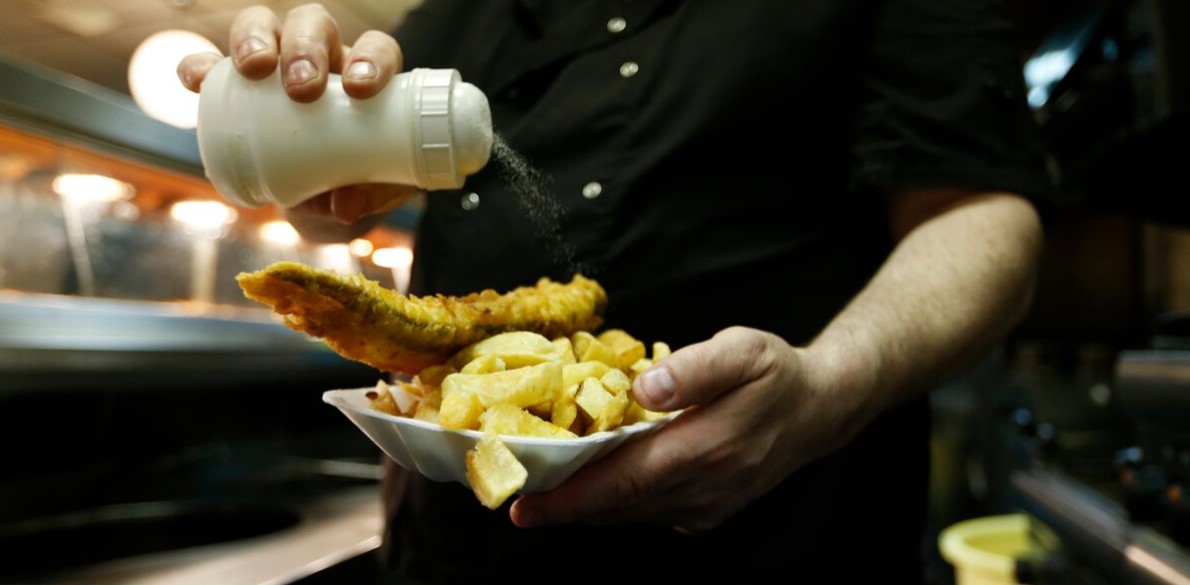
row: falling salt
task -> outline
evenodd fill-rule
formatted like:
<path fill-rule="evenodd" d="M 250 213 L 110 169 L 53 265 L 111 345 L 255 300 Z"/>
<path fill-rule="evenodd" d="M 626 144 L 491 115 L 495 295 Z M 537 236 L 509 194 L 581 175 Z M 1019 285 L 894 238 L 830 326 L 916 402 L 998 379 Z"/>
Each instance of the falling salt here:
<path fill-rule="evenodd" d="M 497 132 L 493 137 L 492 154 L 500 167 L 501 173 L 508 187 L 514 194 L 518 203 L 533 224 L 535 235 L 551 248 L 554 263 L 568 268 L 572 272 L 587 272 L 586 267 L 577 260 L 577 251 L 574 245 L 563 238 L 560 227 L 564 212 L 562 205 L 549 188 L 549 178 L 529 163 L 524 156 L 514 150 Z"/>

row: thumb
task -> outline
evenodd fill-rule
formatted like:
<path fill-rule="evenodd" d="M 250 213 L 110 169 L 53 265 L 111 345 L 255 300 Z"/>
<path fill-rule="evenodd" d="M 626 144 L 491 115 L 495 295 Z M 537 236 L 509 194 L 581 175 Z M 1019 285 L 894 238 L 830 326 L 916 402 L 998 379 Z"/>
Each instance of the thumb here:
<path fill-rule="evenodd" d="M 772 362 L 774 350 L 785 343 L 771 334 L 743 327 L 733 327 L 721 331 L 708 340 L 681 348 L 636 378 L 633 389 L 635 399 L 646 409 L 665 412 L 710 402 L 722 394 L 741 386 L 763 375 L 767 364 Z"/>

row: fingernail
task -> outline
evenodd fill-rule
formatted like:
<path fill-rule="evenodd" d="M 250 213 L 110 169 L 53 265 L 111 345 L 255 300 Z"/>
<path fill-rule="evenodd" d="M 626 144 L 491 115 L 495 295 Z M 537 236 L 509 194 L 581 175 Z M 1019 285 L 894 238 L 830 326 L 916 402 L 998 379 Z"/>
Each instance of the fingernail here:
<path fill-rule="evenodd" d="M 360 60 L 350 65 L 347 71 L 347 77 L 358 80 L 365 80 L 377 77 L 377 69 L 373 64 L 367 61 Z"/>
<path fill-rule="evenodd" d="M 184 87 L 190 88 L 193 87 L 193 77 L 192 73 L 189 69 L 179 68 L 178 73 L 180 80 Z"/>
<path fill-rule="evenodd" d="M 250 37 L 239 44 L 236 49 L 236 58 L 241 61 L 269 47 L 262 39 L 255 37 Z"/>
<path fill-rule="evenodd" d="M 640 386 L 642 390 L 655 405 L 663 406 L 671 400 L 675 392 L 676 384 L 669 370 L 664 367 L 657 367 L 643 373 L 640 377 Z"/>
<path fill-rule="evenodd" d="M 300 85 L 318 76 L 318 70 L 312 62 L 306 59 L 300 59 L 291 63 L 286 72 L 286 80 L 288 85 Z"/>

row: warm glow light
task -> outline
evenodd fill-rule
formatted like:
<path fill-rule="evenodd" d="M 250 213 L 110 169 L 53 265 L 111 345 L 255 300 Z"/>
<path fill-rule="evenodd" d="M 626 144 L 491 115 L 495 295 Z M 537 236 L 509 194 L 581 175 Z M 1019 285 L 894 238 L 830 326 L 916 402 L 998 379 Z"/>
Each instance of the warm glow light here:
<path fill-rule="evenodd" d="M 95 174 L 64 174 L 56 176 L 52 183 L 53 190 L 61 196 L 80 201 L 114 202 L 131 198 L 135 193 L 134 187 L 129 184 L 107 176 Z"/>
<path fill-rule="evenodd" d="M 378 266 L 390 268 L 392 273 L 396 290 L 403 294 L 408 291 L 413 257 L 413 251 L 406 247 L 379 248 L 371 256 L 373 263 Z"/>
<path fill-rule="evenodd" d="M 233 223 L 238 215 L 234 209 L 217 201 L 181 201 L 173 205 L 170 210 L 171 218 L 185 225 L 189 228 L 197 230 L 220 230 L 223 226 Z"/>
<path fill-rule="evenodd" d="M 367 257 L 373 252 L 374 246 L 371 241 L 363 238 L 356 238 L 349 242 L 348 246 L 351 253 L 358 257 Z"/>
<path fill-rule="evenodd" d="M 300 236 L 296 230 L 290 223 L 282 220 L 277 220 L 264 223 L 260 226 L 259 231 L 260 236 L 263 240 L 277 244 L 289 246 L 296 245 L 300 240 Z"/>
<path fill-rule="evenodd" d="M 179 62 L 189 54 L 206 52 L 221 53 L 210 40 L 194 32 L 182 30 L 167 30 L 153 34 L 140 43 L 130 59 L 128 73 L 130 92 L 137 105 L 149 116 L 180 128 L 195 128 L 197 124 L 198 94 L 190 91 L 181 84 L 176 72 Z"/>
<path fill-rule="evenodd" d="M 413 254 L 409 248 L 401 247 L 376 249 L 372 256 L 372 262 L 378 266 L 389 268 L 399 268 L 406 269 L 412 266 Z"/>

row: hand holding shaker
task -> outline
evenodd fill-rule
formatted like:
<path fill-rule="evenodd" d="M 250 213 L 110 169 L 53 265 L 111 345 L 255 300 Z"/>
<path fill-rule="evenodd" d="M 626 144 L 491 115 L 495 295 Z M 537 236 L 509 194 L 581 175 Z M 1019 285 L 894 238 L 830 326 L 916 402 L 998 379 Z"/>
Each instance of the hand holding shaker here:
<path fill-rule="evenodd" d="M 462 81 L 457 69 L 415 69 L 400 73 L 378 94 L 368 99 L 350 98 L 343 90 L 340 76 L 331 74 L 325 93 L 313 103 L 297 103 L 288 97 L 276 72 L 263 80 L 251 80 L 236 72 L 230 58 L 225 58 L 210 71 L 201 86 L 197 130 L 198 145 L 207 176 L 222 196 L 241 205 L 255 208 L 272 202 L 287 208 L 337 187 L 366 183 L 393 183 L 417 186 L 426 190 L 460 188 L 467 177 L 484 168 L 490 156 L 493 139 L 489 106 L 485 95 L 473 85 Z"/>

